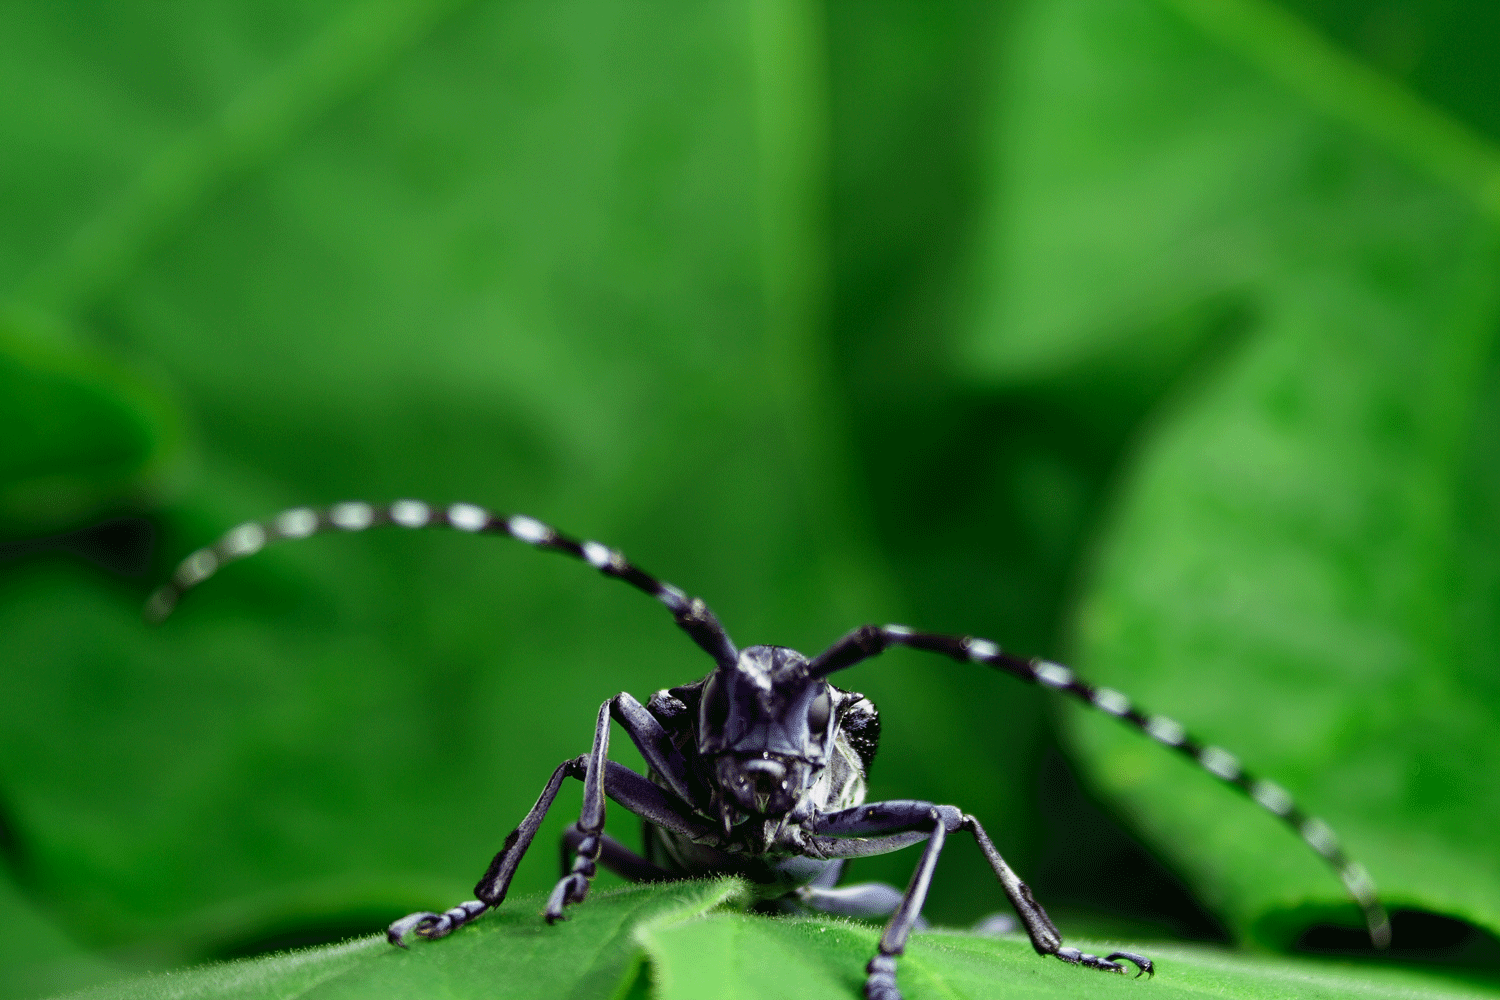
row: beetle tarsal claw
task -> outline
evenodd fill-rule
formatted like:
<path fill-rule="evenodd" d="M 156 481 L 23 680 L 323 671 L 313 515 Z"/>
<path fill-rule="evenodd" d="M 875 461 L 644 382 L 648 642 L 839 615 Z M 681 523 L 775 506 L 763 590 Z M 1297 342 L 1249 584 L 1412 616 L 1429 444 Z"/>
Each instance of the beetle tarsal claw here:
<path fill-rule="evenodd" d="M 439 915 L 431 912 L 415 912 L 394 922 L 387 928 L 387 938 L 390 943 L 406 949 L 406 937 L 415 931 L 420 932 L 424 927 L 436 923 L 439 919 Z"/>
<path fill-rule="evenodd" d="M 1127 960 L 1137 966 L 1136 978 L 1143 974 L 1154 978 L 1154 963 L 1149 958 L 1133 953 L 1121 951 L 1117 951 L 1106 956 L 1106 960 L 1111 962 L 1121 959 Z M 1120 971 L 1124 971 L 1123 966 Z"/>
<path fill-rule="evenodd" d="M 544 912 L 545 919 L 550 924 L 567 918 L 565 907 L 584 901 L 589 891 L 589 880 L 584 874 L 576 872 L 564 877 L 558 882 L 550 896 Z"/>
<path fill-rule="evenodd" d="M 414 933 L 420 937 L 431 939 L 444 937 L 478 917 L 489 907 L 480 900 L 472 900 L 457 905 L 440 914 L 425 911 L 411 914 L 392 923 L 387 930 L 387 938 L 390 943 L 405 948 L 407 935 Z"/>

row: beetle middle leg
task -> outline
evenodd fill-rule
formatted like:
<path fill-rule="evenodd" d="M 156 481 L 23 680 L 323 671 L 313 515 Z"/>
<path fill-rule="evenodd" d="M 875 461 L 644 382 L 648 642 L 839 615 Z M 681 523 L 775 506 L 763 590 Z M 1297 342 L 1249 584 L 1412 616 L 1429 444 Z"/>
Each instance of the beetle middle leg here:
<path fill-rule="evenodd" d="M 823 913 L 854 918 L 873 918 L 889 916 L 899 905 L 904 894 L 900 889 L 885 883 L 869 882 L 831 888 L 807 886 L 795 892 L 792 898 L 804 906 Z M 919 917 L 918 929 L 926 929 Z"/>
<path fill-rule="evenodd" d="M 808 884 L 790 894 L 788 898 L 798 907 L 839 916 L 865 919 L 889 916 L 900 903 L 904 892 L 894 886 L 878 882 L 855 883 L 841 886 L 837 884 L 844 865 L 843 859 L 831 860 L 825 871 Z M 918 916 L 916 930 L 927 930 L 927 922 Z"/>
<path fill-rule="evenodd" d="M 863 805 L 820 817 L 813 827 L 813 848 L 826 857 L 858 857 L 887 853 L 926 840 L 925 848 L 912 879 L 883 932 L 876 955 L 867 966 L 865 993 L 868 1000 L 901 1000 L 895 979 L 896 959 L 903 952 L 926 897 L 932 874 L 948 833 L 963 829 L 974 835 L 1025 926 L 1036 951 L 1070 963 L 1105 971 L 1124 972 L 1120 958 L 1136 964 L 1140 972 L 1153 972 L 1151 960 L 1129 952 L 1116 952 L 1103 958 L 1063 946 L 1061 936 L 1027 887 L 1008 866 L 974 817 L 963 814 L 956 807 L 911 800 L 894 800 Z"/>

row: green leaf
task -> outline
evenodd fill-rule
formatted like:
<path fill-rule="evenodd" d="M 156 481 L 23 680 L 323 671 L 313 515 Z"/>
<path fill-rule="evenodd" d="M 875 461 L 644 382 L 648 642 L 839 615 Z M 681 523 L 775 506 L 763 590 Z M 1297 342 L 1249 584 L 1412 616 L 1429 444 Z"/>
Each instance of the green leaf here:
<path fill-rule="evenodd" d="M 842 920 L 756 916 L 722 908 L 742 900 L 745 886 L 733 880 L 630 888 L 596 895 L 572 910 L 569 921 L 548 927 L 537 914 L 543 897 L 509 901 L 500 911 L 440 942 L 415 942 L 408 952 L 395 951 L 378 935 L 341 944 L 144 978 L 75 995 L 81 1000 L 225 1000 L 297 996 L 330 1000 L 435 996 L 539 1000 L 649 996 L 664 1000 L 723 1000 L 727 998 L 825 998 L 861 996 L 865 964 L 875 952 L 879 929 Z M 1251 999 L 1294 995 L 1311 998 L 1496 996 L 1492 989 L 1457 991 L 1438 978 L 1405 971 L 1253 958 L 1206 949 L 1167 946 L 1146 948 L 1159 966 L 1154 980 L 1136 980 L 1075 967 L 1037 956 L 1023 937 L 987 938 L 955 932 L 916 933 L 899 965 L 898 980 L 907 1000 L 943 998 L 1072 997 L 1085 987 L 1092 996 L 1227 996 Z M 1079 943 L 1090 951 L 1107 952 L 1111 945 Z"/>
<path fill-rule="evenodd" d="M 969 362 L 982 379 L 1025 379 L 1109 354 L 1147 373 L 1169 345 L 1174 315 L 1210 316 L 1178 345 L 1215 345 L 1160 411 L 1124 477 L 1079 614 L 1079 666 L 1288 787 L 1307 809 L 1329 821 L 1393 905 L 1432 910 L 1500 927 L 1500 874 L 1489 846 L 1500 799 L 1500 726 L 1494 684 L 1496 508 L 1492 342 L 1499 314 L 1494 203 L 1500 154 L 1433 109 L 1343 56 L 1268 3 L 1033 4 L 1019 29 L 1011 226 L 995 237 L 1002 287 L 974 331 Z M 1077 716 L 1073 727 L 1096 782 L 1237 929 L 1287 946 L 1314 916 L 1353 917 L 1337 881 L 1279 822 L 1109 718 Z"/>
<path fill-rule="evenodd" d="M 51 324 L 14 314 L 0 317 L 0 426 L 6 430 L 0 437 L 0 538 L 23 537 L 71 527 L 113 511 L 142 509 L 154 503 L 181 473 L 182 419 L 162 389 L 105 352 L 77 343 Z"/>
<path fill-rule="evenodd" d="M 8 931 L 0 940 L 0 968 L 5 972 L 0 978 L 0 998 L 7 1000 L 40 996 L 66 989 L 76 989 L 121 978 L 126 972 L 90 952 L 63 932 L 25 896 L 9 877 L 0 874 L 0 922 Z"/>

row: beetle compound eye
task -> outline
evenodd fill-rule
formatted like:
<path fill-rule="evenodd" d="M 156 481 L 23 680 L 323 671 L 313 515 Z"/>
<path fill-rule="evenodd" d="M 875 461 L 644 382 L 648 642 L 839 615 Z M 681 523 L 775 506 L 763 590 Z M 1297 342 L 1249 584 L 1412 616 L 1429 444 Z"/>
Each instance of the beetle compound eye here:
<path fill-rule="evenodd" d="M 816 736 L 826 732 L 831 713 L 831 698 L 827 686 L 814 698 L 809 707 L 808 714 L 808 725 L 810 733 Z"/>
<path fill-rule="evenodd" d="M 704 687 L 700 719 L 702 731 L 706 734 L 723 737 L 730 712 L 728 691 L 716 672 L 711 675 Z"/>

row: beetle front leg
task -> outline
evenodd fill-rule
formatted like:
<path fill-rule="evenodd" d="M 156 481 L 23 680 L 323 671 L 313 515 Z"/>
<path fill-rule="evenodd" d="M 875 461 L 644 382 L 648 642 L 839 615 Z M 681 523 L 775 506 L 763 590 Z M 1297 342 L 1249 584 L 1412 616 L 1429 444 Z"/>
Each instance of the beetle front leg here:
<path fill-rule="evenodd" d="M 932 875 L 946 838 L 946 827 L 942 817 L 935 808 L 928 813 L 931 830 L 923 854 L 907 888 L 886 926 L 878 944 L 877 954 L 866 966 L 867 977 L 864 989 L 867 1000 L 902 1000 L 896 984 L 896 957 L 904 953 L 907 940 L 917 922 L 929 888 Z"/>
<path fill-rule="evenodd" d="M 867 965 L 864 993 L 867 1000 L 902 1000 L 896 981 L 897 959 L 903 953 L 911 931 L 917 926 L 933 874 L 948 833 L 958 829 L 963 815 L 955 807 L 910 800 L 895 800 L 868 804 L 819 817 L 813 825 L 813 846 L 818 854 L 828 857 L 858 857 L 889 853 L 925 840 L 924 851 L 905 892 L 901 895 L 879 940 L 877 953 Z"/>
<path fill-rule="evenodd" d="M 1029 887 L 1016 875 L 996 849 L 979 823 L 973 816 L 964 815 L 960 826 L 973 834 L 1021 919 L 1035 950 L 1042 955 L 1053 955 L 1063 961 L 1105 971 L 1125 972 L 1125 968 L 1118 960 L 1123 959 L 1137 966 L 1137 975 L 1154 975 L 1154 965 L 1149 958 L 1131 952 L 1117 951 L 1102 958 L 1062 944 L 1061 935 L 1033 896 Z"/>
<path fill-rule="evenodd" d="M 1142 974 L 1154 972 L 1150 959 L 1128 952 L 1115 952 L 1103 958 L 1063 946 L 1061 936 L 1027 887 L 1002 858 L 976 820 L 954 807 L 913 800 L 893 800 L 862 805 L 819 817 L 813 824 L 811 845 L 820 856 L 849 858 L 889 853 L 925 840 L 926 848 L 909 885 L 880 939 L 877 955 L 868 963 L 865 993 L 868 1000 L 901 1000 L 895 977 L 897 962 L 924 903 L 932 873 L 947 834 L 963 829 L 973 833 L 1026 928 L 1036 952 L 1100 971 L 1124 972 L 1120 959 L 1134 963 Z"/>
<path fill-rule="evenodd" d="M 428 939 L 441 938 L 475 919 L 488 909 L 499 905 L 505 897 L 516 869 L 555 799 L 564 778 L 581 776 L 585 771 L 588 759 L 581 756 L 562 763 L 556 768 L 537 801 L 519 826 L 508 835 L 504 843 L 475 889 L 477 899 L 462 903 L 440 914 L 429 912 L 417 912 L 395 921 L 388 927 L 387 936 L 391 944 L 406 947 L 405 939 L 411 932 Z"/>

